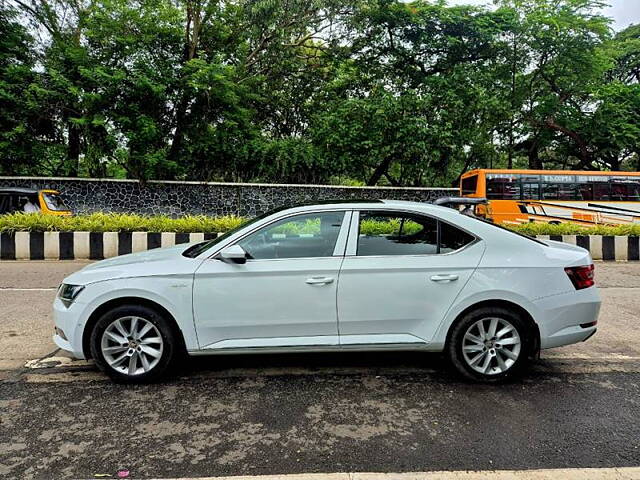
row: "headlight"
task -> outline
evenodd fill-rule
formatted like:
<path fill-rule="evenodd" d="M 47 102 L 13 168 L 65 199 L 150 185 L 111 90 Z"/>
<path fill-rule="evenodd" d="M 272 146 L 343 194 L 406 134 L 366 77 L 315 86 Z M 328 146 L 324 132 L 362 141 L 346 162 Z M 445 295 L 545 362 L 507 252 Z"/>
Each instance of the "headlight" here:
<path fill-rule="evenodd" d="M 61 284 L 58 291 L 58 296 L 64 305 L 68 308 L 75 299 L 85 287 L 80 285 Z"/>

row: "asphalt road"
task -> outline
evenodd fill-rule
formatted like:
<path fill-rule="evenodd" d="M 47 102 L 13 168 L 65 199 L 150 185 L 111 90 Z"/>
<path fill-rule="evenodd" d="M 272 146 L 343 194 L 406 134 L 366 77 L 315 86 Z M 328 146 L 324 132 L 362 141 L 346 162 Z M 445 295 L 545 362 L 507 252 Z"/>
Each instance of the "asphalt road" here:
<path fill-rule="evenodd" d="M 604 302 L 599 331 L 589 342 L 548 352 L 522 380 L 504 386 L 480 386 L 466 383 L 451 374 L 439 355 L 395 353 L 222 357 L 199 358 L 188 362 L 163 384 L 128 387 L 115 385 L 83 361 L 50 368 L 24 368 L 26 361 L 58 355 L 51 340 L 50 304 L 61 279 L 82 263 L 2 262 L 0 268 L 0 478 L 94 478 L 94 474 L 114 474 L 120 468 L 129 468 L 132 478 L 296 473 L 300 472 L 473 470 L 640 466 L 640 265 L 598 264 L 597 275 Z"/>

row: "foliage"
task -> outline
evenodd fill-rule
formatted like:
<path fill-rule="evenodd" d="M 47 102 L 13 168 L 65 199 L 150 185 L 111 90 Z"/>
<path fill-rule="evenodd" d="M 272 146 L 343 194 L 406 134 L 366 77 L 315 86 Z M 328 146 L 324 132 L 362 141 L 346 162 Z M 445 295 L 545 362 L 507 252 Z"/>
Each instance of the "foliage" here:
<path fill-rule="evenodd" d="M 553 225 L 541 223 L 529 223 L 516 226 L 509 226 L 509 228 L 520 233 L 532 236 L 541 235 L 593 235 L 616 236 L 631 236 L 636 237 L 640 236 L 640 224 L 613 226 L 600 225 L 596 226 L 588 227 L 573 223 L 564 223 L 557 225 Z"/>
<path fill-rule="evenodd" d="M 99 213 L 66 217 L 35 214 L 15 213 L 0 216 L 0 232 L 32 231 L 37 232 L 55 231 L 114 232 L 168 232 L 187 233 L 208 232 L 223 233 L 244 223 L 246 219 L 235 216 L 208 217 L 203 215 L 172 218 L 164 216 L 148 216 L 125 214 L 107 214 Z M 507 227 L 525 235 L 596 235 L 640 237 L 640 225 L 608 226 L 585 227 L 579 224 L 565 223 L 558 225 L 538 223 L 530 223 Z M 362 222 L 360 233 L 366 235 L 398 235 L 400 228 L 400 222 L 394 218 L 386 221 L 367 219 Z M 317 234 L 319 230 L 319 221 L 310 220 L 302 224 L 294 224 L 290 222 L 276 229 L 273 233 L 290 234 Z M 414 222 L 405 222 L 401 229 L 404 235 L 418 232 L 422 227 Z"/>
<path fill-rule="evenodd" d="M 110 213 L 110 214 L 99 213 L 66 217 L 36 214 L 15 213 L 0 216 L 0 231 L 6 232 L 21 231 L 78 231 L 101 232 L 175 232 L 184 233 L 213 232 L 217 233 L 225 232 L 242 224 L 245 220 L 236 216 L 207 217 L 203 215 L 197 216 L 187 216 L 175 219 L 165 216 L 148 216 Z"/>
<path fill-rule="evenodd" d="M 598 0 L 496 0 L 496 8 L 448 5 L 446 1 L 354 0 L 238 0 L 139 0 L 10 0 L 0 3 L 0 175 L 42 175 L 163 179 L 444 186 L 454 184 L 465 169 L 485 167 L 511 167 L 640 170 L 640 25 L 612 35 L 610 20 L 599 14 L 604 3 Z"/>

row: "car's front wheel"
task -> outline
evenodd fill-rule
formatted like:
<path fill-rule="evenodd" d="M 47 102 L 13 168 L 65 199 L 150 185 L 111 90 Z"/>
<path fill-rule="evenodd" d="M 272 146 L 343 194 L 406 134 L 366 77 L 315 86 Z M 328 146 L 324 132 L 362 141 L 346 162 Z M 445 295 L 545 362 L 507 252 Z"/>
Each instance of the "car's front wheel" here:
<path fill-rule="evenodd" d="M 454 326 L 447 347 L 447 353 L 452 364 L 461 374 L 470 379 L 483 382 L 498 382 L 514 376 L 521 372 L 529 360 L 532 342 L 532 333 L 526 321 L 516 312 L 508 309 L 496 307 L 497 308 L 481 308 L 465 315 Z"/>
<path fill-rule="evenodd" d="M 164 373 L 172 362 L 176 349 L 176 341 L 175 336 L 167 320 L 153 309 L 138 305 L 123 305 L 106 312 L 97 322 L 91 334 L 91 352 L 97 366 L 115 381 L 126 383 L 142 383 L 156 379 Z"/>

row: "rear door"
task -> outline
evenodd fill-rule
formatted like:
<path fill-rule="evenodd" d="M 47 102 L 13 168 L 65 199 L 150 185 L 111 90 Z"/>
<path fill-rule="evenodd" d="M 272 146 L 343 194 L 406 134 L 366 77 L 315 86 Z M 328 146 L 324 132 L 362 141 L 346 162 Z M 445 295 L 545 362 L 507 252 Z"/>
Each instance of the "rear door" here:
<path fill-rule="evenodd" d="M 340 273 L 338 292 L 338 325 L 341 345 L 426 343 L 430 341 L 447 311 L 478 265 L 484 251 L 484 243 L 469 233 L 449 224 L 425 215 L 410 212 L 369 210 L 354 213 L 347 251 Z"/>

